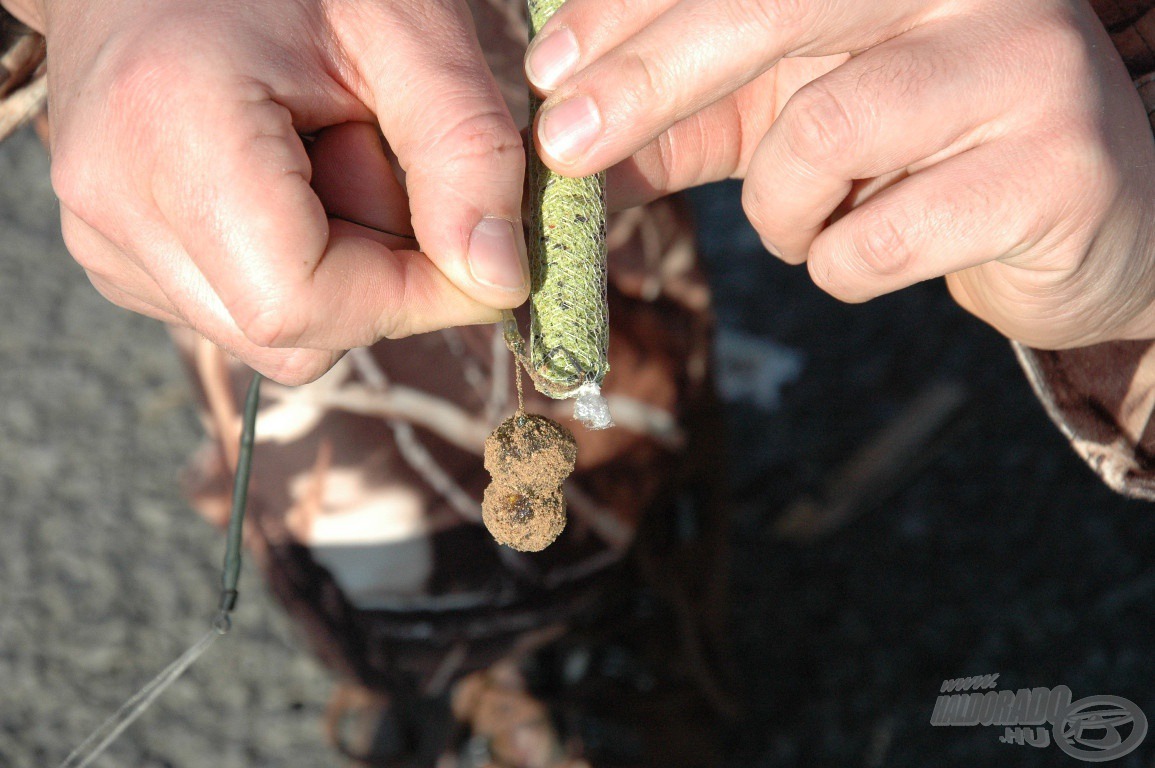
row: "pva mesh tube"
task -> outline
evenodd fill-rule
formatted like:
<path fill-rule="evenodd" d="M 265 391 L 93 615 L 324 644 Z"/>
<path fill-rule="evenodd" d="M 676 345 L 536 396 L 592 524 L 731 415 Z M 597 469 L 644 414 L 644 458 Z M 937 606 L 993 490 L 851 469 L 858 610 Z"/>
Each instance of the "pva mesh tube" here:
<path fill-rule="evenodd" d="M 577 397 L 576 416 L 593 429 L 609 426 L 611 422 L 599 389 L 608 371 L 608 329 L 605 173 L 573 179 L 552 172 L 539 158 L 531 133 L 529 159 L 530 213 L 528 243 L 531 272 L 529 362 L 531 376 L 540 392 L 556 398 Z M 528 0 L 531 40 L 562 4 L 564 0 Z M 530 98 L 531 124 L 541 102 L 532 93 Z"/>

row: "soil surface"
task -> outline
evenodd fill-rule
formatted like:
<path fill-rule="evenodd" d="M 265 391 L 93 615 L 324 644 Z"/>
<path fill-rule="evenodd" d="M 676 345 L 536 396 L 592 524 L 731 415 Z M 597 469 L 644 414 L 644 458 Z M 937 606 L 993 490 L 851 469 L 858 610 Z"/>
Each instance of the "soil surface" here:
<path fill-rule="evenodd" d="M 1103 693 L 1126 697 L 1155 719 L 1155 664 L 1150 617 L 1155 596 L 1155 509 L 1110 494 L 1073 454 L 1033 397 L 1004 339 L 955 307 L 938 281 L 860 306 L 842 305 L 813 288 L 804 269 L 785 267 L 766 255 L 741 215 L 734 183 L 695 193 L 705 255 L 723 328 L 731 337 L 781 344 L 803 363 L 779 397 L 733 399 L 727 406 L 734 508 L 733 611 L 747 726 L 732 748 L 734 766 L 1071 766 L 1079 763 L 1056 749 L 1002 744 L 996 727 L 932 727 L 929 722 L 939 688 L 946 678 L 999 673 L 999 689 L 1068 685 L 1077 698 Z M 62 246 L 44 153 L 28 133 L 0 146 L 0 502 L 0 766 L 55 766 L 105 715 L 206 630 L 215 602 L 223 538 L 189 510 L 179 494 L 179 469 L 200 438 L 188 388 L 161 325 L 110 306 L 94 291 Z M 340 765 L 322 739 L 319 722 L 331 686 L 247 568 L 235 633 L 221 642 L 115 745 L 101 765 L 194 768 Z M 890 495 L 815 541 L 786 541 L 775 530 L 780 514 L 803 494 L 821 494 L 842 462 L 928 387 L 954 381 L 970 393 L 966 412 Z M 1155 734 L 1134 753 L 1111 766 L 1152 766 L 1155 762 Z M 725 391 L 741 393 L 741 382 L 723 381 Z"/>

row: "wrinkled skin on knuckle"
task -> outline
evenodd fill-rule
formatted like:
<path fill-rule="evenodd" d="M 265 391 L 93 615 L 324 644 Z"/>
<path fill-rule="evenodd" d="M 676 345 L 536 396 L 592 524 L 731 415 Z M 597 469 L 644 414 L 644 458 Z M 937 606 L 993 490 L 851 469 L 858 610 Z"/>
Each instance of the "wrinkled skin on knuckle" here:
<path fill-rule="evenodd" d="M 1117 200 L 1129 193 L 1135 179 L 1136 157 L 1131 153 L 1116 153 L 1111 145 L 1111 137 L 1106 135 L 1102 126 L 1084 121 L 1069 120 L 1069 131 L 1054 134 L 1050 140 L 1039 140 L 1040 150 L 1055 170 L 1052 191 L 1062 202 L 1065 218 L 1072 221 L 1081 221 L 1096 227 L 1107 218 L 1108 213 Z M 1144 171 L 1141 178 L 1146 182 L 1149 171 Z"/>
<path fill-rule="evenodd" d="M 1034 272 L 1037 279 L 1071 274 L 1079 269 L 1087 244 L 1095 239 L 1097 231 L 1107 220 L 1121 192 L 1119 170 L 1095 147 L 1078 138 L 1079 126 L 1071 125 L 1071 134 L 1035 132 L 1027 153 L 1008 157 L 1013 161 L 1022 157 L 1034 170 L 1031 174 L 1011 173 L 993 174 L 968 186 L 967 196 L 963 198 L 978 215 L 994 210 L 1008 200 L 1024 201 L 1009 225 L 1002 228 L 1003 260 Z"/>
<path fill-rule="evenodd" d="M 708 111 L 696 113 L 659 137 L 664 163 L 677 174 L 666 181 L 674 185 L 666 188 L 681 189 L 719 178 L 735 178 L 740 167 L 744 170 L 744 153 L 749 151 L 742 145 L 752 143 L 744 129 L 743 120 L 747 118 L 741 113 L 738 100 L 732 96 L 719 102 Z"/>
<path fill-rule="evenodd" d="M 927 45 L 915 46 L 896 46 L 880 64 L 865 71 L 858 77 L 855 87 L 859 100 L 869 103 L 885 100 L 892 101 L 899 100 L 904 101 L 919 100 L 926 85 L 933 82 L 941 72 L 940 62 L 927 50 Z"/>
<path fill-rule="evenodd" d="M 716 12 L 729 21 L 734 27 L 756 33 L 780 35 L 783 30 L 793 31 L 802 29 L 813 11 L 814 3 L 806 0 L 720 0 L 716 5 Z"/>
<path fill-rule="evenodd" d="M 673 95 L 667 84 L 678 81 L 662 68 L 658 57 L 649 55 L 644 51 L 628 50 L 614 56 L 606 70 L 614 85 L 611 98 L 594 97 L 600 104 L 613 105 L 602 116 L 610 130 L 630 130 L 633 123 L 648 114 L 667 114 L 672 110 Z M 599 89 L 599 83 L 588 83 L 594 89 Z"/>
<path fill-rule="evenodd" d="M 280 168 L 284 174 L 300 175 L 307 183 L 311 180 L 312 166 L 304 146 L 298 139 L 298 133 L 289 110 L 273 100 L 273 95 L 262 84 L 249 82 L 238 85 L 235 97 L 241 101 L 237 118 L 243 120 L 243 129 L 229 138 L 235 144 L 235 151 L 251 153 L 262 166 Z"/>
<path fill-rule="evenodd" d="M 1150 205 L 1155 196 L 1149 188 L 1141 201 L 1121 194 L 1112 206 L 1103 208 L 1101 215 L 1094 216 L 1095 225 L 1081 228 L 1062 242 L 1060 248 L 1068 253 L 1058 258 L 1069 268 L 1060 290 L 1073 297 L 1072 302 L 1081 308 L 1082 325 L 1096 336 L 1092 341 L 1126 338 L 1151 338 L 1150 317 L 1155 295 L 1155 250 L 1151 245 L 1155 240 L 1155 224 L 1152 220 Z"/>
<path fill-rule="evenodd" d="M 506 177 L 524 171 L 525 152 L 520 133 L 516 131 L 508 114 L 497 111 L 471 111 L 459 115 L 454 99 L 449 99 L 439 105 L 441 120 L 435 115 L 432 123 L 439 132 L 428 136 L 415 152 L 409 151 L 407 172 L 415 178 L 423 178 L 434 181 L 441 177 L 460 178 L 464 175 L 473 183 L 482 183 L 487 180 L 478 178 L 478 173 L 484 170 L 494 172 L 496 181 L 505 181 Z M 415 157 L 421 160 L 420 164 L 412 162 Z"/>
<path fill-rule="evenodd" d="M 248 296 L 231 304 L 228 309 L 237 325 L 247 340 L 258 347 L 269 348 L 285 348 L 294 347 L 306 330 L 305 323 L 300 314 L 290 309 L 297 304 L 291 297 L 270 292 L 259 295 Z"/>
<path fill-rule="evenodd" d="M 462 165 L 472 170 L 480 161 L 504 169 L 511 175 L 519 175 L 517 168 L 524 172 L 525 156 L 524 145 L 520 133 L 515 130 L 508 115 L 500 112 L 478 113 L 459 122 L 447 135 L 446 148 L 452 148 L 448 155 L 447 168 L 452 170 Z"/>
<path fill-rule="evenodd" d="M 858 122 L 859 118 L 850 111 L 843 96 L 835 92 L 820 79 L 800 89 L 790 101 L 784 111 L 790 114 L 786 122 L 786 141 L 791 150 L 805 162 L 816 168 L 829 167 L 842 157 L 857 138 L 859 127 Z"/>
<path fill-rule="evenodd" d="M 672 135 L 668 130 L 658 137 L 653 146 L 656 162 L 649 164 L 647 178 L 656 190 L 667 190 L 671 188 L 671 180 L 673 176 L 673 170 L 676 166 L 678 161 Z M 702 160 L 702 152 L 695 156 Z"/>
<path fill-rule="evenodd" d="M 1100 75 L 1097 60 L 1103 53 L 1096 52 L 1097 44 L 1090 35 L 1091 27 L 1080 24 L 1072 14 L 1053 11 L 1034 14 L 1030 20 L 1025 22 L 1016 35 L 1022 50 L 1019 58 L 1029 57 L 1039 63 L 1039 71 L 1047 73 L 1046 80 L 1047 86 L 1061 88 L 1069 85 L 1075 92 L 1085 94 L 1089 92 L 1088 87 L 1095 88 Z"/>
<path fill-rule="evenodd" d="M 850 234 L 851 255 L 856 267 L 869 277 L 893 278 L 904 274 L 913 263 L 915 256 L 907 231 L 897 222 L 894 216 L 882 211 L 869 210 L 865 212 L 861 220 Z"/>
<path fill-rule="evenodd" d="M 732 126 L 728 134 L 733 139 L 733 165 L 728 177 L 738 178 L 746 175 L 750 162 L 763 138 L 778 115 L 774 95 L 777 89 L 777 70 L 771 70 L 737 91 L 724 101 L 731 112 L 726 124 Z"/>
<path fill-rule="evenodd" d="M 406 338 L 422 331 L 415 331 L 408 317 L 394 308 L 389 308 L 382 313 L 379 327 L 379 331 L 381 339 L 396 340 Z M 442 330 L 439 328 L 431 328 L 427 331 Z"/>
<path fill-rule="evenodd" d="M 190 73 L 161 30 L 153 38 L 128 35 L 111 38 L 101 49 L 81 83 L 66 96 L 55 111 L 51 178 L 54 190 L 63 203 L 93 225 L 108 213 L 108 201 L 118 194 L 141 198 L 159 150 L 159 140 L 165 131 L 171 131 L 175 116 L 180 114 L 177 94 L 188 87 Z"/>
<path fill-rule="evenodd" d="M 623 25 L 632 22 L 637 12 L 637 0 L 602 0 L 595 5 L 583 7 L 581 18 L 567 11 L 565 25 L 573 31 L 583 51 L 590 51 L 604 46 L 607 39 L 613 39 L 615 34 Z"/>
<path fill-rule="evenodd" d="M 374 333 L 377 337 L 372 340 L 385 339 L 396 340 L 413 335 L 414 331 L 409 314 L 404 308 L 410 305 L 406 302 L 413 301 L 405 295 L 412 292 L 407 280 L 402 289 L 383 296 L 381 309 L 378 314 Z M 427 301 L 434 301 L 431 296 Z"/>

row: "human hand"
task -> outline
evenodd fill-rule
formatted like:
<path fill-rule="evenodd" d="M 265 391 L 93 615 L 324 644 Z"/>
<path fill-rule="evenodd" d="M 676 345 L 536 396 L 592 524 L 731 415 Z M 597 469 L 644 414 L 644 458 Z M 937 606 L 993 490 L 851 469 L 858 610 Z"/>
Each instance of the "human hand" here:
<path fill-rule="evenodd" d="M 943 274 L 956 301 L 1010 337 L 1041 348 L 1064 348 L 1117 339 L 1155 337 L 1155 242 L 1150 211 L 1155 198 L 1155 147 L 1145 112 L 1105 31 L 1084 0 L 570 0 L 539 33 L 527 56 L 527 75 L 548 98 L 537 120 L 535 137 L 544 161 L 560 174 L 581 175 L 621 163 L 611 175 L 611 193 L 628 203 L 725 177 L 744 177 L 743 207 L 768 248 L 789 263 L 807 262 L 816 284 L 842 300 L 861 301 Z"/>
<path fill-rule="evenodd" d="M 350 347 L 452 325 L 496 321 L 500 310 L 524 302 L 529 283 L 520 218 L 524 168 L 523 143 L 484 61 L 462 0 L 323 0 L 184 3 L 177 0 L 9 0 L 15 13 L 47 33 L 49 62 L 52 181 L 61 203 L 64 240 L 100 292 L 119 305 L 168 322 L 191 326 L 272 378 L 295 385 L 318 377 Z M 393 154 L 405 177 L 400 181 L 387 152 Z"/>

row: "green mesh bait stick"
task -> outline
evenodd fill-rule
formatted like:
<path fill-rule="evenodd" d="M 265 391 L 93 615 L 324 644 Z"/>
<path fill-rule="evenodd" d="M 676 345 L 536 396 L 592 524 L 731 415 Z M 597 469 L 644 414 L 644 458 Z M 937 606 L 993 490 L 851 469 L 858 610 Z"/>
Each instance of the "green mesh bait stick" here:
<path fill-rule="evenodd" d="M 576 398 L 575 416 L 587 426 L 596 430 L 613 425 L 600 386 L 608 370 L 608 332 L 605 173 L 581 178 L 566 178 L 550 171 L 540 159 L 533 145 L 532 130 L 529 164 L 530 213 L 528 243 L 531 271 L 529 356 L 511 313 L 505 315 L 506 339 L 541 393 L 556 398 Z M 528 0 L 531 40 L 565 0 Z M 542 101 L 530 94 L 531 123 Z"/>

